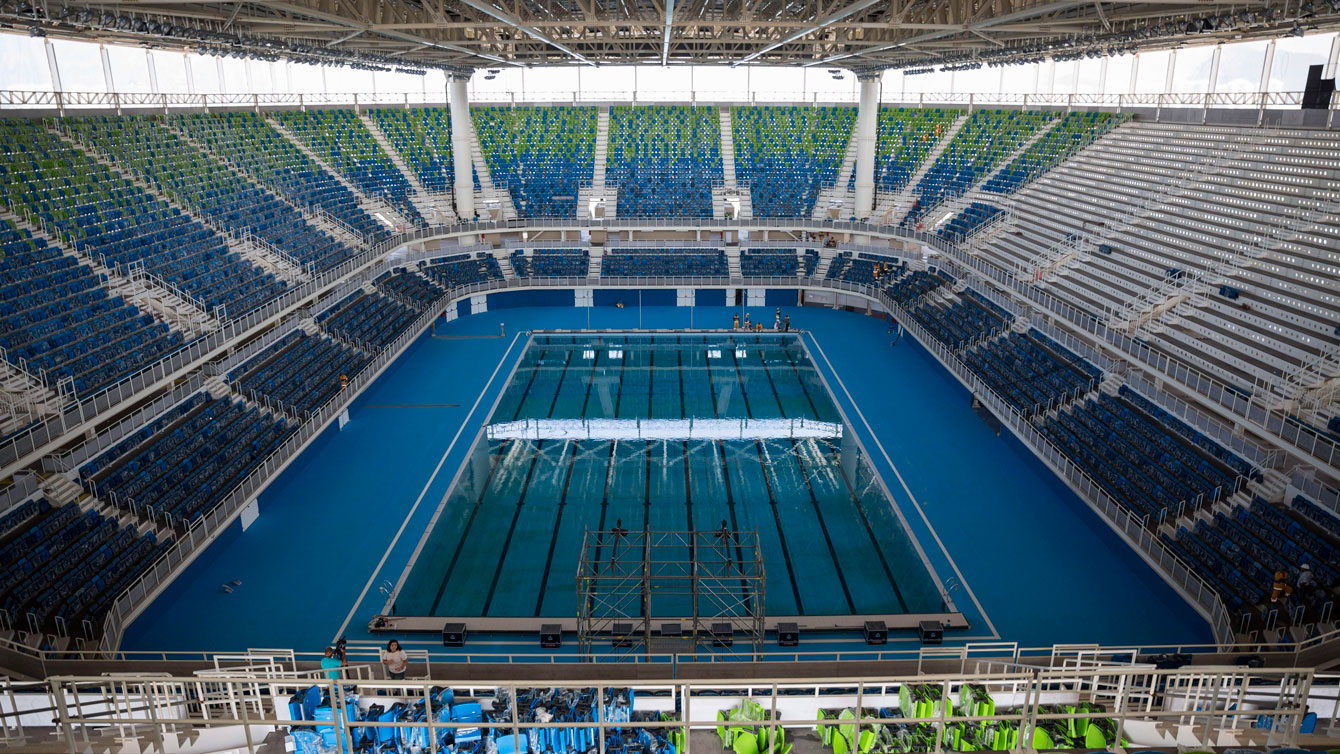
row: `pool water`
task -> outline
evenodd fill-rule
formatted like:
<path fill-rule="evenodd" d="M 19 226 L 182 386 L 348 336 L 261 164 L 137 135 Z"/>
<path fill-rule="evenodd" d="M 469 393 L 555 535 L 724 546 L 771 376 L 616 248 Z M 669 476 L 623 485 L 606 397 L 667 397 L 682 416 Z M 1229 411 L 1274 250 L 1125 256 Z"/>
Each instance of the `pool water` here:
<path fill-rule="evenodd" d="M 768 616 L 876 615 L 947 612 L 951 607 L 797 336 L 782 334 L 629 335 L 534 335 L 471 452 L 423 536 L 394 596 L 395 615 L 526 618 L 575 616 L 577 597 L 576 575 L 587 531 L 715 532 L 723 528 L 756 534 L 765 574 L 765 606 Z M 656 609 L 688 611 L 690 607 L 671 604 Z"/>

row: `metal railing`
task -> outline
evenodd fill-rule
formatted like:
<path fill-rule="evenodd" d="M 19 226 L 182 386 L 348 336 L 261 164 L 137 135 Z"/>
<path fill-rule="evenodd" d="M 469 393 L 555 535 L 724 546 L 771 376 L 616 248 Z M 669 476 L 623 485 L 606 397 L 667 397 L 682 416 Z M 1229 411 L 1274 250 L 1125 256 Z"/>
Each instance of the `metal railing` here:
<path fill-rule="evenodd" d="M 446 91 L 425 93 L 232 93 L 224 94 L 67 92 L 0 90 L 0 109 L 62 111 L 70 110 L 119 111 L 126 109 L 167 111 L 178 110 L 252 110 L 339 107 L 447 107 Z M 1037 108 L 1075 110 L 1153 110 L 1160 118 L 1165 110 L 1245 109 L 1249 110 L 1298 109 L 1303 104 L 1303 91 L 1275 92 L 1163 93 L 1118 94 L 1042 93 L 1027 94 L 942 92 L 910 93 L 884 89 L 881 94 L 880 104 L 923 107 L 927 106 Z M 609 90 L 549 90 L 528 92 L 475 90 L 470 101 L 479 104 L 537 105 L 576 105 L 656 103 L 739 105 L 760 104 L 808 106 L 826 104 L 856 104 L 859 98 L 855 89 L 835 91 L 752 91 L 742 98 L 740 91 L 699 89 L 659 91 Z"/>
<path fill-rule="evenodd" d="M 165 750 L 165 741 L 204 739 L 254 754 L 268 748 L 268 734 L 326 730 L 339 742 L 350 742 L 367 733 L 412 741 L 421 732 L 425 754 L 438 754 L 448 734 L 463 740 L 466 727 L 490 742 L 495 737 L 540 738 L 543 731 L 581 728 L 593 738 L 590 754 L 610 754 L 609 740 L 635 730 L 678 742 L 684 754 L 693 754 L 706 733 L 714 750 L 721 748 L 713 732 L 735 729 L 754 732 L 772 742 L 824 726 L 851 726 L 854 738 L 879 728 L 924 725 L 931 738 L 918 751 L 951 751 L 950 726 L 985 724 L 1019 732 L 1015 751 L 1033 751 L 1038 732 L 1074 720 L 1108 720 L 1115 745 L 1129 741 L 1132 748 L 1166 745 L 1168 739 L 1189 747 L 1249 746 L 1263 750 L 1298 745 L 1300 728 L 1309 710 L 1318 712 L 1320 730 L 1335 731 L 1336 678 L 1309 670 L 1223 667 L 1162 669 L 1147 665 L 1117 664 L 1076 657 L 1070 666 L 1039 668 L 988 659 L 974 660 L 964 671 L 895 675 L 856 674 L 819 681 L 785 677 L 678 680 L 668 673 L 631 683 L 574 679 L 479 684 L 431 677 L 413 680 L 371 680 L 366 664 L 341 668 L 336 679 L 284 657 L 237 656 L 228 664 L 191 675 L 57 676 L 41 682 L 6 681 L 0 688 L 0 710 L 7 738 L 17 741 L 51 731 L 71 750 L 91 750 L 107 733 L 142 737 L 146 749 Z M 573 697 L 584 692 L 594 700 L 588 720 L 524 722 L 511 699 Z M 957 701 L 969 683 L 993 702 L 986 708 L 934 703 L 919 716 L 900 701 L 915 687 L 930 687 L 938 698 Z M 512 709 L 510 718 L 455 722 L 435 708 L 443 682 L 453 690 L 453 703 L 472 700 L 497 713 Z M 294 720 L 287 701 L 312 688 L 335 712 L 330 720 Z M 424 709 L 423 716 L 386 722 L 362 719 L 370 706 L 399 703 Z M 762 721 L 720 715 L 747 702 L 762 712 Z M 851 719 L 835 720 L 825 709 L 853 709 Z M 632 710 L 657 713 L 646 722 L 629 721 Z"/>

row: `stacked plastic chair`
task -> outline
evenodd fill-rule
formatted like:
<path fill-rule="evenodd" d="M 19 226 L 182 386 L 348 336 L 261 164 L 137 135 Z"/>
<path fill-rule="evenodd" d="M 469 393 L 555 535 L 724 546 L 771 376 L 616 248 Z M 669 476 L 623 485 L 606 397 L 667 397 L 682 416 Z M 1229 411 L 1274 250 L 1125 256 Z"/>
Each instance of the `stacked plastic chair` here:
<path fill-rule="evenodd" d="M 445 193 L 452 191 L 454 170 L 450 113 L 444 108 L 429 107 L 408 109 L 396 108 L 381 108 L 368 111 L 395 149 L 427 190 L 431 192 Z M 474 190 L 480 190 L 477 173 L 474 177 Z"/>

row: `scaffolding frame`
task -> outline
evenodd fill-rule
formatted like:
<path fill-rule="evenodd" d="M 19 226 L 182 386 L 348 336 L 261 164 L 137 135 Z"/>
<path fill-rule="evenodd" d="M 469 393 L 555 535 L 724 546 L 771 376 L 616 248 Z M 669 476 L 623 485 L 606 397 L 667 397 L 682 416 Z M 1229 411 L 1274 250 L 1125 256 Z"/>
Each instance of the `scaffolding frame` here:
<path fill-rule="evenodd" d="M 659 644 L 682 642 L 730 651 L 735 643 L 750 645 L 752 655 L 762 652 L 764 636 L 765 574 L 757 530 L 677 531 L 586 530 L 576 577 L 579 643 L 583 652 L 590 655 L 596 640 L 630 639 L 629 654 L 638 651 L 638 637 L 643 652 L 667 649 Z M 663 624 L 679 624 L 680 634 L 668 634 L 658 631 Z M 729 625 L 731 646 L 715 647 L 725 637 L 719 629 Z"/>

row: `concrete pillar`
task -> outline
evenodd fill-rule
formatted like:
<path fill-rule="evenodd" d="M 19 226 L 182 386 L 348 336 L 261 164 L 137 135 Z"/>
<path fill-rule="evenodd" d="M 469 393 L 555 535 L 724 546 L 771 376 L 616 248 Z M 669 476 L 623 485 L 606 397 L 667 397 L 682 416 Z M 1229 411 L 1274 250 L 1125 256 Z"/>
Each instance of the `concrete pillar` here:
<path fill-rule="evenodd" d="M 855 169 L 855 217 L 862 219 L 868 218 L 874 211 L 874 162 L 876 150 L 876 138 L 879 101 L 879 89 L 881 77 L 879 74 L 860 74 L 858 78 L 860 85 L 860 95 L 856 135 L 858 148 Z"/>
<path fill-rule="evenodd" d="M 454 74 L 449 76 L 449 100 L 454 170 L 453 181 L 457 213 L 462 221 L 469 221 L 475 218 L 472 163 L 470 149 L 470 136 L 472 132 L 467 91 L 468 77 Z"/>
<path fill-rule="evenodd" d="M 44 45 L 52 84 L 54 92 L 64 92 L 55 51 L 51 43 L 50 38 L 44 38 Z"/>

